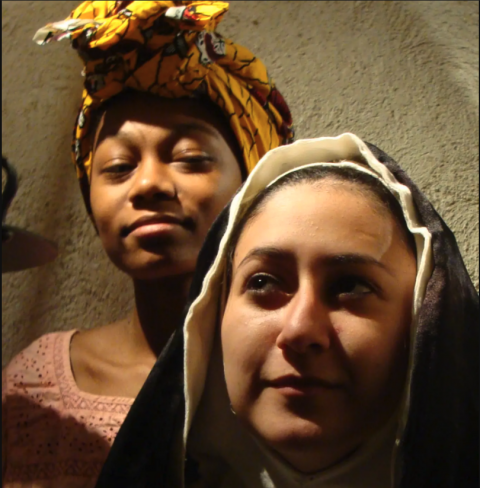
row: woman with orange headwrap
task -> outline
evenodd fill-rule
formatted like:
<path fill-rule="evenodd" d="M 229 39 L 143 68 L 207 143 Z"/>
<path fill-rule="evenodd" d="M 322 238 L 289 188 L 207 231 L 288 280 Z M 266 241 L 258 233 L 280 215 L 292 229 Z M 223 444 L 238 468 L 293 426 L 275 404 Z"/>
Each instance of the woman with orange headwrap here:
<path fill-rule="evenodd" d="M 130 317 L 115 323 L 85 331 L 74 331 L 46 334 L 17 356 L 3 372 L 3 486 L 27 487 L 36 486 L 80 487 L 94 486 L 104 460 L 134 400 L 182 316 L 198 252 L 211 224 L 264 153 L 294 139 L 290 111 L 268 74 L 264 65 L 249 51 L 217 33 L 215 29 L 229 5 L 222 2 L 148 2 L 83 2 L 66 20 L 50 24 L 37 32 L 34 39 L 39 45 L 67 37 L 84 62 L 85 84 L 81 106 L 75 125 L 72 152 L 86 206 L 105 249 L 112 262 L 133 279 L 136 306 Z"/>

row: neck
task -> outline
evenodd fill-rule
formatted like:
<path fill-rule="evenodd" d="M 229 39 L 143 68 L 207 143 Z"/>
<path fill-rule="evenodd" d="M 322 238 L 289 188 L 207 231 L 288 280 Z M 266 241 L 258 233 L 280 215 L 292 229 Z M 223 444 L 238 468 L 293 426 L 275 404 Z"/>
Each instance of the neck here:
<path fill-rule="evenodd" d="M 393 416 L 375 430 L 351 440 L 337 445 L 330 441 L 324 446 L 319 446 L 301 451 L 296 449 L 276 450 L 276 454 L 289 466 L 298 472 L 308 476 L 319 474 L 336 466 L 345 463 L 364 463 L 366 459 L 376 459 L 377 465 L 380 458 L 384 460 L 382 466 L 378 465 L 378 471 L 385 471 L 387 480 L 392 458 L 392 451 L 394 447 L 398 428 L 398 411 Z"/>
<path fill-rule="evenodd" d="M 314 475 L 331 468 L 341 463 L 351 457 L 358 449 L 360 445 L 355 445 L 347 448 L 330 451 L 326 450 L 321 450 L 325 452 L 314 451 L 314 452 L 298 450 L 284 452 L 279 456 L 282 458 L 293 468 L 304 475 Z"/>
<path fill-rule="evenodd" d="M 134 280 L 135 307 L 132 318 L 129 323 L 130 339 L 135 348 L 141 353 L 150 355 L 156 359 L 163 349 L 174 331 L 179 325 L 183 315 L 189 287 L 191 280 L 191 275 L 184 275 L 165 278 L 157 281 Z"/>

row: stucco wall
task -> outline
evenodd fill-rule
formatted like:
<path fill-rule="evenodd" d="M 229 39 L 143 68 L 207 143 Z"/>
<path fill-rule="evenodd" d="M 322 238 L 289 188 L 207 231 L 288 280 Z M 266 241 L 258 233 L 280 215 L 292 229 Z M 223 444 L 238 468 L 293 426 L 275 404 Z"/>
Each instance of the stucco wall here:
<path fill-rule="evenodd" d="M 245 45 L 263 59 L 291 107 L 299 137 L 331 136 L 350 131 L 375 144 L 397 159 L 429 197 L 455 233 L 472 278 L 478 286 L 478 1 L 413 2 L 337 2 L 264 2 L 233 2 L 219 31 Z M 72 125 L 81 91 L 81 64 L 67 41 L 40 48 L 30 40 L 37 29 L 50 21 L 63 19 L 79 2 L 68 1 L 60 2 L 2 1 L 2 150 L 16 166 L 20 175 L 20 189 L 8 216 L 8 222 L 37 232 L 56 241 L 60 248 L 60 258 L 45 267 L 2 276 L 2 338 L 3 364 L 35 338 L 49 331 L 98 325 L 122 316 L 131 306 L 130 283 L 107 260 L 84 210 L 69 152 Z"/>

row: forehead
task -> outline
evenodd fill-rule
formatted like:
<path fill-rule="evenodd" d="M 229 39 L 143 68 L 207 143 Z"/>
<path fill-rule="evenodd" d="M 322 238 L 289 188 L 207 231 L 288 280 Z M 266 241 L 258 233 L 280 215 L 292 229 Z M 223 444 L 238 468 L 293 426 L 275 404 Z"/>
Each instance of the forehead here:
<path fill-rule="evenodd" d="M 184 127 L 188 124 L 204 128 L 206 133 L 213 137 L 226 140 L 229 145 L 233 144 L 231 130 L 226 119 L 220 109 L 210 101 L 186 98 L 174 99 L 163 98 L 144 92 L 131 91 L 120 95 L 109 101 L 100 116 L 98 125 L 95 132 L 96 145 L 107 137 L 114 136 L 120 132 L 127 122 L 135 122 L 149 126 L 170 129 L 174 129 L 179 126 Z"/>
<path fill-rule="evenodd" d="M 399 240 L 398 230 L 392 217 L 387 213 L 379 212 L 371 197 L 358 191 L 352 191 L 352 185 L 338 182 L 323 181 L 319 183 L 300 183 L 280 189 L 269 198 L 259 212 L 246 226 L 239 240 L 235 254 L 235 260 L 240 259 L 253 248 L 264 246 L 281 246 L 295 254 L 318 253 L 332 254 L 356 252 L 367 253 L 376 259 L 381 259 Z"/>

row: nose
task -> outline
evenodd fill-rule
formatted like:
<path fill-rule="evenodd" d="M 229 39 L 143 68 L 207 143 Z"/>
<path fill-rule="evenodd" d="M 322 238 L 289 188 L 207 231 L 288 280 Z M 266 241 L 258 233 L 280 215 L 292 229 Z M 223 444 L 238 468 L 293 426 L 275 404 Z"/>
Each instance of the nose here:
<path fill-rule="evenodd" d="M 158 157 L 150 156 L 144 158 L 140 161 L 133 179 L 129 194 L 130 200 L 135 204 L 142 204 L 150 201 L 169 200 L 174 199 L 177 194 L 176 187 L 171 168 L 168 164 L 162 161 Z"/>
<path fill-rule="evenodd" d="M 310 351 L 315 352 L 329 349 L 332 341 L 333 327 L 331 321 L 329 308 L 327 304 L 323 303 L 319 293 L 315 288 L 312 283 L 308 283 L 299 288 L 297 292 L 285 308 L 281 317 L 282 323 L 281 329 L 276 341 L 276 346 L 285 351 L 291 350 L 300 354 L 304 354 Z"/>

